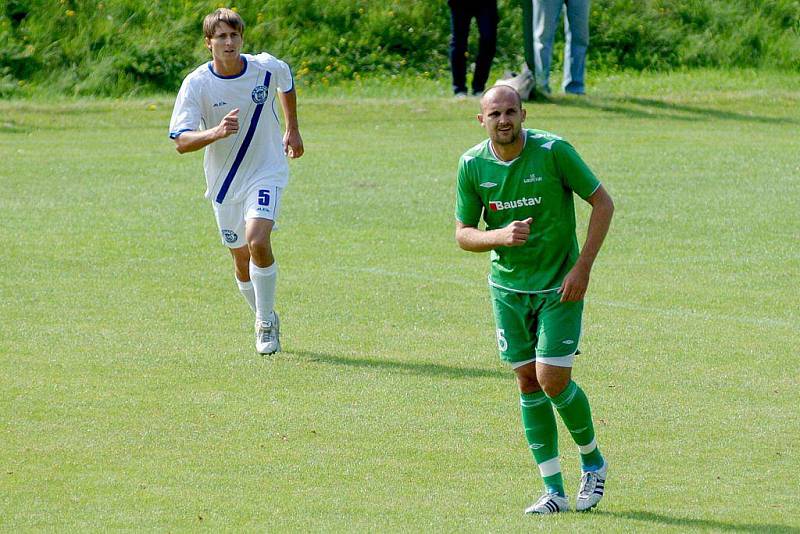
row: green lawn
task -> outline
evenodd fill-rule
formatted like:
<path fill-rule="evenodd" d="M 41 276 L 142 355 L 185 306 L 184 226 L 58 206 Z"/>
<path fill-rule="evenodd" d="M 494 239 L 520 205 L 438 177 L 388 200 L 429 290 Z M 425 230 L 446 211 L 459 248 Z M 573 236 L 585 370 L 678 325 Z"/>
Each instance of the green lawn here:
<path fill-rule="evenodd" d="M 220 244 L 204 190 L 200 153 L 178 157 L 166 135 L 172 99 L 0 101 L 0 320 L 0 530 L 207 530 L 475 532 L 566 531 L 641 531 L 800 532 L 797 335 L 800 266 L 800 83 L 795 75 L 701 72 L 656 76 L 616 75 L 593 80 L 590 96 L 528 104 L 528 126 L 554 131 L 572 142 L 603 181 L 618 206 L 613 226 L 594 270 L 586 305 L 585 332 L 574 375 L 591 399 L 600 445 L 612 464 L 606 498 L 595 513 L 526 518 L 521 512 L 541 491 L 538 475 L 523 438 L 513 375 L 498 359 L 485 279 L 489 256 L 460 252 L 453 239 L 454 174 L 459 155 L 484 137 L 475 119 L 477 101 L 451 101 L 443 84 L 359 85 L 300 93 L 300 117 L 307 153 L 293 167 L 275 240 L 284 353 L 266 359 L 253 353 L 251 313 L 237 291 L 228 254 Z M 562 465 L 572 498 L 579 478 L 577 450 L 561 426 Z M 589 210 L 580 203 L 579 242 Z"/>

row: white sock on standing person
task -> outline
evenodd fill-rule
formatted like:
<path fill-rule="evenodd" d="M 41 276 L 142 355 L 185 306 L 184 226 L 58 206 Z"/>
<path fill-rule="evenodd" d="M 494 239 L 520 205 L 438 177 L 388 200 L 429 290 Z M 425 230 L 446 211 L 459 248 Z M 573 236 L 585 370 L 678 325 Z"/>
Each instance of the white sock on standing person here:
<path fill-rule="evenodd" d="M 237 279 L 236 280 L 240 292 L 254 313 L 256 310 L 256 304 L 254 287 L 252 281 L 248 281 L 244 282 Z"/>
<path fill-rule="evenodd" d="M 257 266 L 251 261 L 249 265 L 249 270 L 252 284 L 254 289 L 255 303 L 256 321 L 270 320 L 274 306 L 277 274 L 277 263 L 275 262 L 270 266 L 261 268 Z"/>

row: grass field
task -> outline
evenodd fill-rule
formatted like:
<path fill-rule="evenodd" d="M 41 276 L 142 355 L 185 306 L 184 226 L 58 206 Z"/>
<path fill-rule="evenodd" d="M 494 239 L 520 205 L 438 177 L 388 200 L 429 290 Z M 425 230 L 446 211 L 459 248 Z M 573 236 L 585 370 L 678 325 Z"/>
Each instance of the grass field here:
<path fill-rule="evenodd" d="M 599 175 L 617 203 L 617 214 L 592 276 L 576 378 L 590 396 L 601 446 L 611 463 L 607 497 L 596 512 L 539 518 L 521 514 L 540 491 L 538 476 L 524 441 L 513 375 L 498 360 L 485 280 L 489 257 L 459 251 L 453 239 L 453 185 L 458 156 L 484 136 L 475 119 L 476 101 L 453 102 L 440 85 L 357 86 L 300 94 L 300 120 L 308 154 L 294 163 L 275 242 L 284 352 L 268 359 L 253 354 L 251 313 L 237 292 L 228 255 L 219 243 L 203 190 L 201 154 L 177 156 L 166 134 L 172 102 L 169 97 L 130 101 L 0 101 L 0 251 L 0 530 L 213 530 L 473 532 L 566 531 L 639 531 L 800 532 L 800 491 L 797 484 L 800 388 L 796 360 L 800 259 L 800 84 L 796 75 L 703 72 L 656 76 L 613 76 L 594 80 L 590 96 L 528 105 L 528 124 L 569 138 Z M 561 451 L 568 491 L 574 497 L 579 475 L 577 450 L 561 426 Z M 588 210 L 579 206 L 581 243 Z"/>

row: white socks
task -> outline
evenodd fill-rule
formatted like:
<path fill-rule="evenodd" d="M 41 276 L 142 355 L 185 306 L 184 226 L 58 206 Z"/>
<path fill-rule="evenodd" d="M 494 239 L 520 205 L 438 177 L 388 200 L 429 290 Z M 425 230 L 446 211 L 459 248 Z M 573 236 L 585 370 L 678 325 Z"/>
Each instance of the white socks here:
<path fill-rule="evenodd" d="M 256 311 L 256 307 L 255 294 L 253 285 L 251 281 L 243 282 L 236 278 L 237 285 L 241 293 L 253 311 L 254 312 Z"/>
<path fill-rule="evenodd" d="M 274 308 L 277 271 L 277 263 L 275 262 L 270 266 L 262 268 L 257 266 L 251 261 L 249 265 L 249 271 L 254 294 L 256 321 L 260 321 L 269 319 Z"/>

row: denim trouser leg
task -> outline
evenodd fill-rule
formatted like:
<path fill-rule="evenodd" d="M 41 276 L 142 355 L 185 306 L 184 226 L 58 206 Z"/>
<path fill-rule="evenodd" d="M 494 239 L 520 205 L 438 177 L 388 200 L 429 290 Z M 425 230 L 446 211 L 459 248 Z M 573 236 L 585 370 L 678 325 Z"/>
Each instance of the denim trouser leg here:
<path fill-rule="evenodd" d="M 563 90 L 568 93 L 581 94 L 585 92 L 584 78 L 586 53 L 589 41 L 589 22 L 590 0 L 566 0 L 565 35 L 564 69 Z"/>
<path fill-rule="evenodd" d="M 549 79 L 553 45 L 555 36 L 556 27 L 562 8 L 564 0 L 531 0 L 533 4 L 533 21 L 534 61 L 535 67 L 534 72 L 537 88 L 546 93 L 550 93 Z"/>

